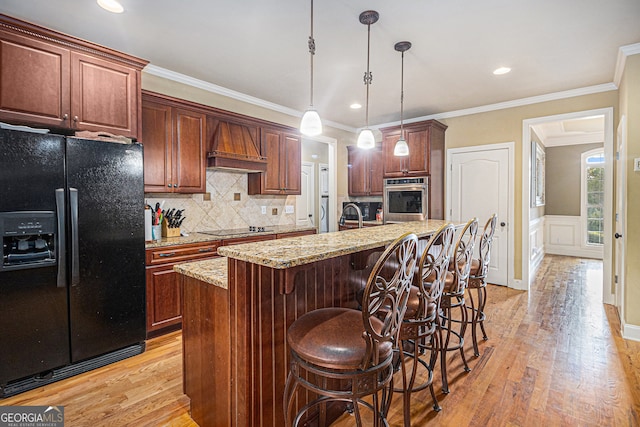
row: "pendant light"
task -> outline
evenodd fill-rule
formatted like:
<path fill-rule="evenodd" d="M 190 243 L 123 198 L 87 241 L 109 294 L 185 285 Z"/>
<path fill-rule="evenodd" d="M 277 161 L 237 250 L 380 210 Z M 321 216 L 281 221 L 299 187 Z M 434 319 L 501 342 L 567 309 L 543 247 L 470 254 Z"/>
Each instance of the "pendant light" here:
<path fill-rule="evenodd" d="M 316 136 L 322 134 L 322 124 L 318 113 L 313 106 L 313 61 L 315 53 L 315 41 L 313 35 L 313 0 L 311 0 L 311 14 L 310 35 L 308 41 L 308 45 L 310 56 L 310 106 L 305 112 L 301 120 L 300 131 L 303 135 L 310 136 Z"/>
<path fill-rule="evenodd" d="M 401 99 L 400 122 L 400 138 L 396 143 L 394 149 L 394 156 L 402 157 L 409 155 L 409 148 L 405 138 L 403 126 L 403 111 L 404 91 L 403 87 L 404 65 L 404 52 L 411 48 L 411 43 L 407 41 L 403 41 L 395 44 L 395 50 L 401 52 L 401 94 L 400 101 Z"/>
<path fill-rule="evenodd" d="M 362 24 L 367 25 L 368 36 L 367 45 L 367 70 L 364 75 L 364 83 L 366 86 L 366 127 L 360 131 L 357 141 L 357 147 L 365 149 L 372 149 L 375 145 L 375 139 L 373 133 L 369 127 L 369 87 L 372 81 L 372 74 L 369 69 L 370 59 L 370 26 L 378 21 L 380 15 L 375 11 L 370 10 L 360 13 L 359 20 Z"/>

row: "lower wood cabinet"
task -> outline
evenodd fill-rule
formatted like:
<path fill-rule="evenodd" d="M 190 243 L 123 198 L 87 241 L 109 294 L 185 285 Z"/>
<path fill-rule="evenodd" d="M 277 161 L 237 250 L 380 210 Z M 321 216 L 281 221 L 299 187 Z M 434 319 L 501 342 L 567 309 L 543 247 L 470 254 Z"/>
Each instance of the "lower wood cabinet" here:
<path fill-rule="evenodd" d="M 173 271 L 173 266 L 182 262 L 211 258 L 217 256 L 217 247 L 220 246 L 220 241 L 198 243 L 146 249 L 146 318 L 147 338 L 181 328 L 182 316 L 182 291 L 177 273 Z"/>
<path fill-rule="evenodd" d="M 181 328 L 182 324 L 183 289 L 177 273 L 173 271 L 173 266 L 180 263 L 200 260 L 217 257 L 217 247 L 223 246 L 301 236 L 311 234 L 315 234 L 316 230 L 309 230 L 275 234 L 259 235 L 179 245 L 150 248 L 146 250 L 146 318 L 147 338 L 157 336 Z"/>

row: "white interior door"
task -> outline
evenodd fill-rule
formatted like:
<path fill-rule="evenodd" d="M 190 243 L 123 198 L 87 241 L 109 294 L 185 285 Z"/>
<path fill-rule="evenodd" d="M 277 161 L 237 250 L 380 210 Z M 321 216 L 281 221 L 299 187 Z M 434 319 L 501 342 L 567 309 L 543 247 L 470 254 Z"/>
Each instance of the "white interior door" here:
<path fill-rule="evenodd" d="M 622 322 L 624 322 L 624 291 L 625 279 L 624 270 L 625 250 L 624 237 L 625 239 L 626 210 L 626 118 L 624 115 L 619 124 L 617 134 L 616 173 L 616 196 L 615 247 L 615 302 Z"/>
<path fill-rule="evenodd" d="M 300 226 L 315 226 L 314 214 L 315 210 L 315 194 L 314 163 L 307 162 L 303 162 L 301 172 L 301 195 L 296 198 L 296 224 Z"/>
<path fill-rule="evenodd" d="M 473 148 L 458 152 L 451 152 L 450 159 L 449 181 L 450 185 L 450 220 L 464 222 L 473 217 L 477 217 L 479 222 L 478 234 L 480 235 L 486 222 L 492 214 L 496 213 L 498 217 L 492 247 L 487 282 L 500 285 L 508 285 L 508 273 L 509 265 L 508 258 L 509 226 L 508 222 L 510 201 L 509 163 L 510 157 L 508 148 L 479 148 L 476 152 Z"/>

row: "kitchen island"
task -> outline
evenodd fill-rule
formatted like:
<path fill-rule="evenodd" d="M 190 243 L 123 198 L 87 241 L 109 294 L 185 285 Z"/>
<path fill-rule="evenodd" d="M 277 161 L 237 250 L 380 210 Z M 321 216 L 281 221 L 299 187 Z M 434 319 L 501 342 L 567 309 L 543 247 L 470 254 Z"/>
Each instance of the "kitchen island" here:
<path fill-rule="evenodd" d="M 218 248 L 219 254 L 227 258 L 181 264 L 174 267 L 181 277 L 184 295 L 183 338 L 184 390 L 191 400 L 192 417 L 201 427 L 218 426 L 284 426 L 282 397 L 289 364 L 289 352 L 286 342 L 287 328 L 304 313 L 323 307 L 357 307 L 356 294 L 365 285 L 371 268 L 386 246 L 405 232 L 413 232 L 425 240 L 446 221 L 439 220 L 428 220 L 238 245 Z M 302 394 L 297 405 L 304 404 Z"/>

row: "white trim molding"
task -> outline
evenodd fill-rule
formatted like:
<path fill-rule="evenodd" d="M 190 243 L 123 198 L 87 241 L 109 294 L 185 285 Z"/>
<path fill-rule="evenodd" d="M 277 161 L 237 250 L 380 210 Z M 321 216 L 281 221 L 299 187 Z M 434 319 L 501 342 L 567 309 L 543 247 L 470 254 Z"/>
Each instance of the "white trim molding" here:
<path fill-rule="evenodd" d="M 622 78 L 627 57 L 636 54 L 640 54 L 640 43 L 636 43 L 634 44 L 627 45 L 619 47 L 613 82 L 618 89 Z"/>
<path fill-rule="evenodd" d="M 583 244 L 584 240 L 583 223 L 581 216 L 555 215 L 545 215 L 545 230 L 544 237 L 545 241 L 544 245 L 546 253 L 550 254 L 570 256 L 588 258 L 603 259 L 603 247 Z"/>
<path fill-rule="evenodd" d="M 304 112 L 293 109 L 236 91 L 183 74 L 150 64 L 143 69 L 143 73 L 145 73 L 180 83 L 233 99 L 274 111 L 289 115 L 295 117 L 301 118 Z M 330 121 L 323 121 L 327 126 L 351 132 L 356 134 L 356 129 L 342 124 Z"/>
<path fill-rule="evenodd" d="M 629 324 L 622 322 L 621 327 L 621 332 L 622 338 L 635 341 L 640 341 L 640 326 Z"/>
<path fill-rule="evenodd" d="M 545 255 L 545 217 L 540 217 L 529 221 L 529 236 L 528 259 L 530 266 L 529 287 L 533 282 L 537 271 Z"/>

